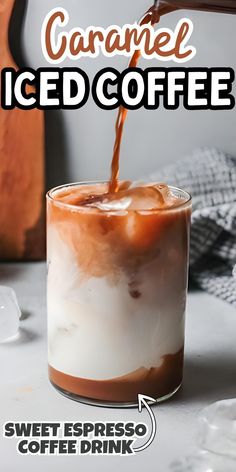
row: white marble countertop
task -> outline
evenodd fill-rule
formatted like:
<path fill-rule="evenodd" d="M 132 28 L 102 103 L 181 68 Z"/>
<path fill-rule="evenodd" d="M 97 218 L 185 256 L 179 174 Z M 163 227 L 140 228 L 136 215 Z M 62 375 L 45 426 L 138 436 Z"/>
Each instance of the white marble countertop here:
<path fill-rule="evenodd" d="M 16 453 L 16 441 L 3 438 L 1 432 L 0 441 L 1 472 L 41 472 L 42 468 L 48 471 L 57 470 L 57 472 L 93 471 L 100 472 L 118 472 L 121 468 L 125 471 L 167 472 L 171 462 L 192 452 L 195 448 L 196 420 L 200 409 L 217 400 L 236 396 L 236 312 L 232 307 L 202 292 L 189 293 L 187 315 L 185 372 L 184 387 L 173 399 L 154 408 L 158 429 L 156 439 L 150 447 L 134 456 L 127 457 L 111 456 L 21 456 Z M 0 358 L 1 374 L 0 379 L 1 431 L 4 421 L 108 421 L 113 420 L 122 421 L 142 421 L 149 423 L 150 419 L 146 410 L 139 414 L 137 410 L 118 410 L 93 407 L 70 401 L 59 394 L 52 388 L 47 378 L 46 315 L 45 288 L 46 268 L 44 263 L 31 263 L 27 264 L 0 264 L 0 285 L 9 285 L 15 289 L 24 315 L 19 338 L 13 342 L 0 345 Z"/>

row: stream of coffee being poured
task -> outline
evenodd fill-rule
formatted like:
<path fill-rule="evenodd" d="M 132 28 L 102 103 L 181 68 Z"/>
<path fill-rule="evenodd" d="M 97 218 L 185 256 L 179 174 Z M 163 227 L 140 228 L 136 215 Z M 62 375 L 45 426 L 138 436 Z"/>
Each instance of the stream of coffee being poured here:
<path fill-rule="evenodd" d="M 118 200 L 125 199 L 127 202 L 127 196 L 131 203 L 130 208 L 137 209 L 137 206 L 144 205 L 144 200 L 150 204 L 150 208 L 155 207 L 171 204 L 173 204 L 169 189 L 167 185 L 163 184 L 133 187 L 131 183 L 127 181 L 123 182 L 119 182 L 118 178 L 119 172 L 120 151 L 124 127 L 128 111 L 125 107 L 120 106 L 119 109 L 115 127 L 116 137 L 113 152 L 113 157 L 111 167 L 111 175 L 107 190 L 105 193 L 97 195 L 95 194 L 89 194 L 84 198 L 79 200 L 78 204 L 88 206 L 94 206 L 102 210 L 111 208 L 112 209 Z M 155 0 L 154 4 L 149 9 L 142 18 L 139 23 L 141 26 L 149 24 L 153 26 L 159 22 L 161 16 L 178 9 L 177 7 L 166 3 L 162 4 L 162 0 Z M 131 58 L 128 68 L 136 68 L 141 55 L 141 50 L 136 50 Z"/>
<path fill-rule="evenodd" d="M 115 141 L 113 153 L 113 157 L 111 167 L 111 176 L 109 184 L 109 193 L 113 193 L 117 192 L 119 188 L 118 181 L 120 154 L 121 144 L 124 126 L 127 116 L 128 110 L 122 106 L 120 106 L 119 109 L 115 127 L 116 136 Z M 145 14 L 140 21 L 140 25 L 150 24 L 153 26 L 159 22 L 161 16 L 175 10 L 177 8 L 174 8 L 169 5 L 160 6 L 160 0 L 155 0 L 154 4 Z M 129 68 L 136 67 L 142 53 L 138 50 L 134 52 L 134 53 L 129 63 Z"/>

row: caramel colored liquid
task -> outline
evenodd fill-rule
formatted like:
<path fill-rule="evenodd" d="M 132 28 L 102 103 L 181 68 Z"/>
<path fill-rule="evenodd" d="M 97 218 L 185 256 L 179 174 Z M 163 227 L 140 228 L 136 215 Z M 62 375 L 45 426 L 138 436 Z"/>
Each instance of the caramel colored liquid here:
<path fill-rule="evenodd" d="M 119 109 L 115 127 L 116 136 L 113 153 L 113 157 L 111 167 L 111 177 L 109 187 L 109 193 L 117 192 L 118 188 L 119 161 L 121 144 L 123 133 L 124 126 L 127 116 L 128 110 L 122 106 L 120 106 Z M 140 25 L 148 24 L 149 23 L 153 25 L 159 22 L 160 16 L 159 10 L 154 6 L 149 9 L 140 22 Z M 138 62 L 141 54 L 138 49 L 133 55 L 130 61 L 129 66 L 130 68 L 137 67 Z"/>
<path fill-rule="evenodd" d="M 182 348 L 175 354 L 171 354 L 164 356 L 162 365 L 158 368 L 154 368 L 146 369 L 142 367 L 136 371 L 118 378 L 99 381 L 88 379 L 84 379 L 65 374 L 55 369 L 49 365 L 49 374 L 51 382 L 65 392 L 96 400 L 112 402 L 137 402 L 137 392 L 141 392 L 146 395 L 156 398 L 161 398 L 175 391 L 181 385 L 183 374 L 183 367 L 184 349 Z"/>

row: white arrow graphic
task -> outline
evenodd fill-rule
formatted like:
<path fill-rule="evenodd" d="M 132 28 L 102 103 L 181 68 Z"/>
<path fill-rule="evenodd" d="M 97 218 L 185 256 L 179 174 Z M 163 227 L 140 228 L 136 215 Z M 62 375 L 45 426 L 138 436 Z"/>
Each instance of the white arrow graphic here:
<path fill-rule="evenodd" d="M 139 412 L 143 412 L 142 411 L 143 406 L 147 409 L 151 418 L 152 426 L 152 430 L 151 435 L 147 442 L 143 445 L 139 447 L 133 449 L 134 452 L 140 452 L 144 450 L 150 446 L 154 439 L 156 435 L 157 428 L 155 415 L 154 414 L 149 404 L 150 403 L 156 403 L 156 400 L 151 397 L 145 395 L 139 394 L 138 397 L 138 408 Z"/>

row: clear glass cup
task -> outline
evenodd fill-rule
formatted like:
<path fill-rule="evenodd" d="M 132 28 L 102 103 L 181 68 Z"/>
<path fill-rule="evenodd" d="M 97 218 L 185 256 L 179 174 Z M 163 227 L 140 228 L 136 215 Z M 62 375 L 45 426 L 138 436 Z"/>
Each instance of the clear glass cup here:
<path fill-rule="evenodd" d="M 90 190 L 92 194 L 105 193 L 108 183 L 91 182 L 71 184 L 53 189 L 47 195 L 48 308 L 48 356 L 50 381 L 59 391 L 68 397 L 92 404 L 101 404 L 111 406 L 133 406 L 137 404 L 137 397 L 139 393 L 151 396 L 159 401 L 169 398 L 178 390 L 182 382 L 184 349 L 185 310 L 188 273 L 189 236 L 191 207 L 191 196 L 184 191 L 171 187 L 172 193 L 179 198 L 179 203 L 173 208 L 154 210 L 118 210 L 102 211 L 95 208 L 78 206 L 78 197 Z M 72 194 L 73 198 L 68 204 L 67 196 Z"/>

